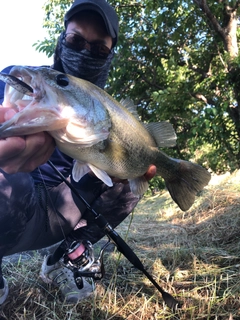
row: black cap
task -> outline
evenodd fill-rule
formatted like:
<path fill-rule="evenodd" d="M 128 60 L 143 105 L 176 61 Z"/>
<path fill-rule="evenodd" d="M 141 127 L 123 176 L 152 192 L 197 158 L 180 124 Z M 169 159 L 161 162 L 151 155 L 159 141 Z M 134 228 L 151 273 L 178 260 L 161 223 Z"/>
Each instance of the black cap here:
<path fill-rule="evenodd" d="M 111 6 L 104 0 L 75 0 L 68 12 L 66 13 L 64 21 L 65 23 L 65 28 L 68 20 L 75 14 L 84 10 L 91 10 L 96 12 L 100 14 L 104 21 L 109 35 L 113 38 L 113 42 L 114 46 L 116 45 L 118 37 L 119 24 L 118 23 L 118 17 L 115 11 L 112 6 Z"/>

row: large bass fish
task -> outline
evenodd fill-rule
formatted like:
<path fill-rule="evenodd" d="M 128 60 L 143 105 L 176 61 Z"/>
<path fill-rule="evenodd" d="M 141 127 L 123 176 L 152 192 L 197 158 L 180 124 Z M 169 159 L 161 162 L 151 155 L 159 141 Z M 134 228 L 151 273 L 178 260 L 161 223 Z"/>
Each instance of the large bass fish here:
<path fill-rule="evenodd" d="M 176 141 L 176 135 L 170 123 L 166 122 L 143 124 L 138 120 L 132 104 L 127 101 L 121 104 L 115 100 L 103 90 L 89 82 L 59 72 L 45 67 L 35 68 L 16 66 L 11 71 L 10 75 L 0 73 L 0 79 L 6 82 L 5 93 L 3 107 L 12 107 L 18 111 L 11 119 L 3 123 L 0 127 L 0 138 L 30 134 L 47 130 L 55 139 L 57 147 L 64 153 L 76 159 L 73 169 L 73 178 L 77 181 L 90 170 L 108 186 L 112 186 L 112 177 L 123 179 L 128 179 L 131 190 L 134 194 L 142 195 L 148 188 L 148 183 L 143 175 L 152 163 L 157 167 L 157 172 L 164 180 L 172 198 L 183 211 L 188 210 L 194 202 L 195 195 L 207 185 L 210 179 L 210 175 L 206 169 L 190 162 L 171 158 L 159 150 L 159 147 L 173 146 Z"/>

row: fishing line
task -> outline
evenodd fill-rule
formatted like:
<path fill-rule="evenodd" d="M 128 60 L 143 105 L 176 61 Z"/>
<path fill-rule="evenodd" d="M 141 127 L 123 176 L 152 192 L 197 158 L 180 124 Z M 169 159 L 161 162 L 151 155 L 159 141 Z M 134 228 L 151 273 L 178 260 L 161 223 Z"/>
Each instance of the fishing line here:
<path fill-rule="evenodd" d="M 90 205 L 81 195 L 76 189 L 62 174 L 54 165 L 49 159 L 48 163 L 55 171 L 67 185 L 71 190 L 86 206 L 89 211 L 94 215 L 95 221 L 99 228 L 103 230 L 108 237 L 114 243 L 118 250 L 120 252 L 138 269 L 144 273 L 145 275 L 152 283 L 158 290 L 162 295 L 162 297 L 166 304 L 171 309 L 176 312 L 180 305 L 178 301 L 173 298 L 170 294 L 163 290 L 153 278 L 145 269 L 142 263 L 137 256 L 124 240 L 118 234 L 101 214 L 97 213 Z"/>
<path fill-rule="evenodd" d="M 52 199 L 49 194 L 49 192 L 46 185 L 45 181 L 41 172 L 41 170 L 39 166 L 38 169 L 42 182 L 44 189 L 45 189 L 46 195 L 50 201 L 51 205 L 52 208 L 54 212 L 58 223 L 60 227 L 61 231 L 63 235 L 64 240 L 66 240 L 66 236 L 62 226 L 60 222 L 60 219 L 59 214 L 56 209 L 54 204 L 53 203 Z M 48 204 L 46 204 L 46 208 L 47 214 L 47 216 L 49 212 L 48 209 Z M 40 196 L 41 198 L 41 195 Z"/>

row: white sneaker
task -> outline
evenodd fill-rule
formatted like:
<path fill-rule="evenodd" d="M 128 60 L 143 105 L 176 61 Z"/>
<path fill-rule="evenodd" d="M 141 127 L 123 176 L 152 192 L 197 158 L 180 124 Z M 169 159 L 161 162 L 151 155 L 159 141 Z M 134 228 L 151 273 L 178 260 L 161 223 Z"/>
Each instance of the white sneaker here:
<path fill-rule="evenodd" d="M 47 266 L 47 261 L 49 256 L 44 258 L 41 270 L 40 276 L 45 283 L 51 284 L 58 287 L 65 302 L 70 303 L 76 303 L 79 301 L 89 297 L 93 292 L 95 286 L 92 285 L 83 278 L 83 288 L 78 290 L 72 271 L 66 267 L 62 266 L 59 262 L 51 266 Z"/>
<path fill-rule="evenodd" d="M 3 277 L 4 284 L 4 288 L 0 289 L 0 305 L 2 305 L 5 301 L 8 295 L 9 291 L 7 280 L 4 278 Z"/>

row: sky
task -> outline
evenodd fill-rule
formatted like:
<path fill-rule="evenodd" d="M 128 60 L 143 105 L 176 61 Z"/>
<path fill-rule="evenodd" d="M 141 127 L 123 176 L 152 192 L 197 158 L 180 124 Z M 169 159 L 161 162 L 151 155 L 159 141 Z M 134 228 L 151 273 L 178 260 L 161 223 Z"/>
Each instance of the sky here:
<path fill-rule="evenodd" d="M 28 65 L 33 66 L 48 65 L 52 64 L 52 58 L 48 58 L 44 53 L 39 53 L 32 45 L 39 40 L 43 40 L 47 33 L 42 27 L 44 16 L 44 12 L 42 8 L 46 0 L 17 0 L 5 1 L 1 0 L 0 7 L 1 16 L 0 19 L 1 44 L 0 55 L 0 70 L 1 70 L 10 65 Z"/>

